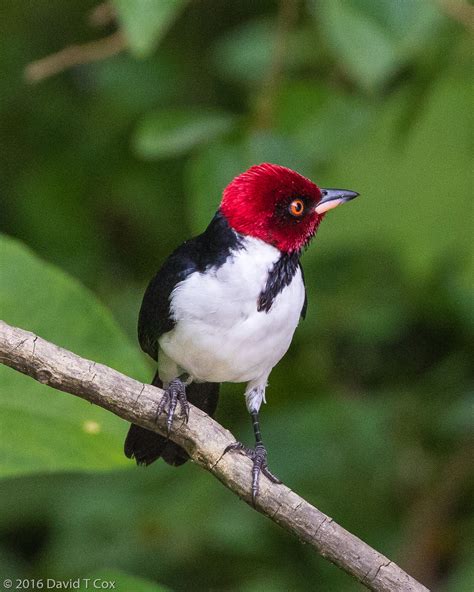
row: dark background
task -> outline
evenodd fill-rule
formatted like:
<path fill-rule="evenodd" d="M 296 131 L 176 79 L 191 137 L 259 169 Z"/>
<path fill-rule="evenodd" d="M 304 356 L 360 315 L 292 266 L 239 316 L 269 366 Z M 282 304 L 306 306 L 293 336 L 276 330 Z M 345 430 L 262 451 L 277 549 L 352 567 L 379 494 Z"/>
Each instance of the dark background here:
<path fill-rule="evenodd" d="M 472 475 L 472 280 L 472 234 L 469 66 L 473 51 L 469 39 L 473 8 L 465 1 L 404 0 L 222 1 L 115 0 L 120 26 L 106 6 L 83 0 L 17 0 L 0 8 L 0 231 L 6 235 L 0 241 L 0 317 L 146 381 L 154 370 L 139 352 L 135 334 L 137 313 L 146 283 L 175 245 L 203 229 L 217 207 L 223 187 L 249 165 L 267 160 L 295 168 L 322 186 L 351 188 L 362 193 L 359 199 L 329 214 L 303 260 L 309 299 L 308 317 L 298 330 L 289 353 L 272 373 L 261 420 L 272 470 L 301 495 L 435 590 L 450 592 L 474 589 Z M 159 462 L 144 471 L 122 457 L 125 423 L 68 396 L 59 395 L 5 368 L 0 370 L 0 578 L 73 578 L 111 572 L 123 590 L 236 590 L 247 592 L 358 590 L 362 587 L 238 500 L 210 476 L 190 463 L 177 471 Z M 101 60 L 101 54 L 117 50 L 117 36 L 87 50 L 87 63 L 47 77 L 47 62 L 25 70 L 28 64 L 73 44 L 84 44 L 112 34 L 121 26 L 129 48 Z M 253 439 L 240 385 L 226 385 L 216 418 L 244 441 Z M 128 581 L 124 573 L 153 581 L 157 585 Z M 66 55 L 66 63 L 85 53 L 81 46 Z"/>

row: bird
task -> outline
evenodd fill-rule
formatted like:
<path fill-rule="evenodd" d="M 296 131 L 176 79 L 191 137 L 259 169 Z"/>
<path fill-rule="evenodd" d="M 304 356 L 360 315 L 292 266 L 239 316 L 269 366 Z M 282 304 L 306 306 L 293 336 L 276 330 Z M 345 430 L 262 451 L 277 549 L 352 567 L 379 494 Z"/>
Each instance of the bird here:
<path fill-rule="evenodd" d="M 236 451 L 249 457 L 252 461 L 251 494 L 254 505 L 258 496 L 261 473 L 275 483 L 281 482 L 268 468 L 267 451 L 262 438 L 259 415 L 271 371 L 287 351 L 300 320 L 306 316 L 307 301 L 304 277 L 300 257 L 315 235 L 322 220 L 328 211 L 357 197 L 358 192 L 342 189 L 323 189 L 298 172 L 277 164 L 263 163 L 251 167 L 233 179 L 224 190 L 219 208 L 203 233 L 184 242 L 167 258 L 146 289 L 138 318 L 138 338 L 141 347 L 158 365 L 152 384 L 165 390 L 156 414 L 166 413 L 168 437 L 171 431 L 176 407 L 187 422 L 191 403 L 212 416 L 216 410 L 221 382 L 244 383 L 246 406 L 251 418 L 255 439 L 254 449 L 238 441 L 228 446 L 224 453 Z M 139 465 L 149 465 L 160 457 L 169 465 L 180 466 L 190 458 L 184 449 L 166 437 L 131 423 L 123 451 Z"/>

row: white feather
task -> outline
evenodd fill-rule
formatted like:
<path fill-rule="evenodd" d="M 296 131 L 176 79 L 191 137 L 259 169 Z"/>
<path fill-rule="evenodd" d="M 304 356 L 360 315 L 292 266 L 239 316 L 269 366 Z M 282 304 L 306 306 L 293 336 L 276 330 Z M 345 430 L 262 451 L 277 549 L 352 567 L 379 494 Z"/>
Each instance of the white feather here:
<path fill-rule="evenodd" d="M 160 337 L 160 376 L 167 381 L 184 371 L 191 375 L 195 381 L 249 383 L 246 390 L 247 404 L 258 409 L 263 398 L 267 379 L 272 369 L 287 351 L 298 323 L 305 296 L 301 272 L 298 268 L 290 284 L 277 295 L 269 312 L 256 310 L 258 298 L 265 286 L 269 272 L 281 255 L 277 249 L 258 239 L 245 237 L 244 249 L 236 250 L 220 268 L 202 273 L 196 272 L 176 286 L 171 296 L 171 311 L 176 323 L 174 329 Z"/>

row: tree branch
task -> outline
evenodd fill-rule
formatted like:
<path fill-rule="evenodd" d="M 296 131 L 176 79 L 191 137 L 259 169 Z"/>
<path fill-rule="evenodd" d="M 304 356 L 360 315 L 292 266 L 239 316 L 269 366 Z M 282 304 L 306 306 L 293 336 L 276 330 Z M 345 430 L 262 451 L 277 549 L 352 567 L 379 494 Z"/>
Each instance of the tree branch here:
<path fill-rule="evenodd" d="M 33 334 L 0 321 L 0 362 L 56 389 L 73 394 L 102 407 L 125 419 L 161 434 L 166 434 L 165 418 L 156 419 L 156 407 L 164 391 L 150 385 L 141 383 L 108 367 L 82 358 Z M 310 544 L 321 555 L 351 575 L 371 590 L 379 592 L 428 592 L 426 588 L 408 575 L 394 563 L 340 526 L 283 484 L 273 484 L 262 475 L 256 509 L 304 542 Z M 240 454 L 223 454 L 225 447 L 235 439 L 231 434 L 198 408 L 192 406 L 188 424 L 177 418 L 170 438 L 183 447 L 195 462 L 210 472 L 232 491 L 251 505 L 251 461 Z"/>
<path fill-rule="evenodd" d="M 68 46 L 55 53 L 33 62 L 27 65 L 25 69 L 24 74 L 26 81 L 30 83 L 36 83 L 46 78 L 57 74 L 72 67 L 97 61 L 116 55 L 126 48 L 126 41 L 123 33 L 119 30 L 101 39 L 82 44 Z"/>

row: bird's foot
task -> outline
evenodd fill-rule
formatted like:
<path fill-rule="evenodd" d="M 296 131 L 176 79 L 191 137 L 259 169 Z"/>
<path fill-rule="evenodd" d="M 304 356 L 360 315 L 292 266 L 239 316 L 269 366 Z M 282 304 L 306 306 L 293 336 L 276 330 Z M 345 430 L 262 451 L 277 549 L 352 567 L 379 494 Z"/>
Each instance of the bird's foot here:
<path fill-rule="evenodd" d="M 166 389 L 157 409 L 156 417 L 158 418 L 167 406 L 167 430 L 169 436 L 173 422 L 174 413 L 179 402 L 181 412 L 184 417 L 187 424 L 189 417 L 189 404 L 186 397 L 185 386 L 183 382 L 178 378 L 171 381 Z"/>
<path fill-rule="evenodd" d="M 252 501 L 254 506 L 259 492 L 259 484 L 260 474 L 265 475 L 271 482 L 279 484 L 281 480 L 271 473 L 267 465 L 267 451 L 263 443 L 257 443 L 254 449 L 246 446 L 239 442 L 236 442 L 231 444 L 225 449 L 224 454 L 233 451 L 237 451 L 243 454 L 252 460 L 253 464 L 252 473 L 252 486 L 251 490 L 252 496 Z"/>

